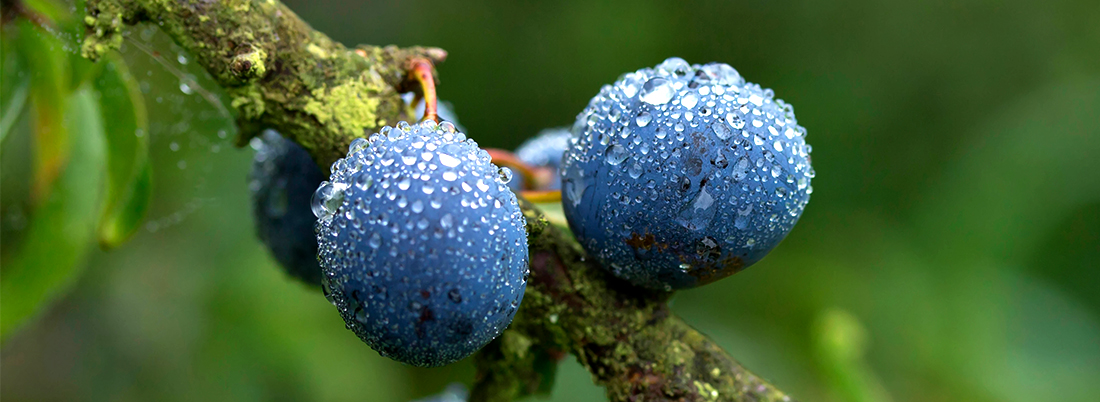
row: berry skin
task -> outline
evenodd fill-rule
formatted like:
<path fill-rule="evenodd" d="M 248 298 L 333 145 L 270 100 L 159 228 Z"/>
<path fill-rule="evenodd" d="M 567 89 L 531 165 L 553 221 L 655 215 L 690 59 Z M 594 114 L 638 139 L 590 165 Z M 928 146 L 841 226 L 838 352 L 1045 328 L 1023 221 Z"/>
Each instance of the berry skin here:
<path fill-rule="evenodd" d="M 490 162 L 490 156 L 451 124 L 428 122 L 412 125 L 402 122 L 395 128 L 386 127 L 366 140 L 353 141 L 347 157 L 334 163 L 331 178 L 317 189 L 313 204 L 318 220 L 318 235 L 326 295 L 337 306 L 348 327 L 380 354 L 411 365 L 430 367 L 448 364 L 470 355 L 500 334 L 512 320 L 524 294 L 528 269 L 528 250 L 524 217 L 513 194 L 502 179 L 502 171 Z"/>
<path fill-rule="evenodd" d="M 282 137 L 274 130 L 268 130 L 252 141 L 256 151 L 250 176 L 251 199 L 257 234 L 286 273 L 312 285 L 321 286 L 321 269 L 317 259 L 318 244 L 314 231 L 316 219 L 311 210 L 311 199 L 316 188 L 326 177 L 305 150 L 295 143 Z"/>
<path fill-rule="evenodd" d="M 542 190 L 560 190 L 559 172 L 564 152 L 571 134 L 567 128 L 552 128 L 543 130 L 537 135 L 527 140 L 516 149 L 515 154 L 520 160 L 529 165 L 536 168 L 544 167 L 549 169 L 554 180 L 551 180 L 549 186 Z M 510 186 L 515 190 L 523 189 L 524 180 L 521 176 L 511 181 Z"/>
<path fill-rule="evenodd" d="M 612 85 L 604 86 L 577 119 L 563 165 L 562 175 L 564 211 L 572 230 L 586 250 L 616 275 L 644 287 L 667 290 L 695 287 L 731 275 L 760 260 L 784 238 L 799 218 L 812 192 L 810 181 L 814 176 L 804 129 L 796 123 L 792 106 L 772 97 L 774 92 L 743 80 L 736 70 L 725 64 L 690 65 L 680 58 L 670 58 L 657 66 L 624 75 Z"/>

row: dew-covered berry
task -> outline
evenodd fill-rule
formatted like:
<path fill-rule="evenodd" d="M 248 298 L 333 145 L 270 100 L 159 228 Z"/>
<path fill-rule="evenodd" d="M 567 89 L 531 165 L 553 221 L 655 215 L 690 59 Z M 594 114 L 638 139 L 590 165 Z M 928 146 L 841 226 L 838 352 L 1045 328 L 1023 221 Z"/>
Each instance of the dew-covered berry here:
<path fill-rule="evenodd" d="M 543 130 L 537 135 L 527 140 L 516 149 L 515 154 L 521 161 L 535 168 L 548 168 L 552 178 L 544 190 L 560 190 L 559 172 L 561 165 L 562 157 L 571 134 L 567 128 L 552 128 Z M 517 190 L 523 188 L 523 177 L 518 177 L 510 183 L 512 188 Z"/>
<path fill-rule="evenodd" d="M 586 250 L 616 275 L 641 286 L 668 290 L 694 287 L 728 276 L 760 260 L 785 237 L 799 218 L 813 190 L 809 183 L 814 176 L 803 127 L 797 124 L 791 105 L 773 97 L 773 91 L 745 81 L 736 70 L 725 64 L 690 65 L 681 58 L 671 58 L 656 66 L 624 75 L 612 85 L 604 86 L 577 118 L 563 164 L 563 208 L 571 228 Z"/>
<path fill-rule="evenodd" d="M 410 125 L 402 121 L 396 128 L 384 127 L 379 133 L 353 142 L 346 157 L 333 164 L 331 179 L 318 187 L 313 206 L 318 219 L 318 235 L 326 295 L 337 306 L 349 329 L 382 355 L 416 366 L 437 366 L 451 363 L 472 354 L 501 333 L 513 318 L 524 293 L 528 268 L 528 252 L 524 217 L 499 168 L 491 163 L 489 154 L 447 122 Z"/>
<path fill-rule="evenodd" d="M 314 229 L 316 218 L 311 210 L 311 199 L 316 188 L 326 177 L 305 150 L 295 143 L 282 137 L 273 130 L 267 130 L 260 137 L 254 138 L 252 144 L 256 151 L 250 175 L 251 199 L 257 234 L 260 239 L 267 247 L 285 272 L 307 283 L 320 286 L 321 281 L 321 269 L 317 260 L 318 245 Z"/>

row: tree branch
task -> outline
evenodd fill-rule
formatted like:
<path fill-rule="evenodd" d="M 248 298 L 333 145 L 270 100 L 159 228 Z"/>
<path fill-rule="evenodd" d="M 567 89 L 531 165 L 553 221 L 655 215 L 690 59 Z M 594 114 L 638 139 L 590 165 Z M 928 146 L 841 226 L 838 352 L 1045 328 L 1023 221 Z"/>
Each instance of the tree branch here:
<path fill-rule="evenodd" d="M 242 132 L 237 142 L 242 145 L 261 128 L 272 127 L 306 148 L 323 168 L 344 155 L 351 141 L 411 116 L 398 94 L 416 89 L 407 80 L 407 62 L 415 56 L 442 62 L 447 53 L 439 49 L 361 46 L 352 51 L 311 28 L 284 5 L 274 0 L 88 0 L 88 33 L 82 50 L 87 57 L 96 58 L 120 45 L 123 26 L 144 21 L 155 22 L 198 61 L 228 93 Z M 612 277 L 588 258 L 573 238 L 550 225 L 534 205 L 522 202 L 528 221 L 531 273 L 525 297 L 512 326 L 477 355 L 478 377 L 470 399 L 477 401 L 506 401 L 548 390 L 556 363 L 566 352 L 574 354 L 614 401 L 787 401 L 791 398 L 738 365 L 725 351 L 670 312 L 665 302 L 671 294 L 639 289 Z"/>
<path fill-rule="evenodd" d="M 377 131 L 380 127 L 408 119 L 408 113 L 399 93 L 414 89 L 406 84 L 405 65 L 409 59 L 419 56 L 438 62 L 447 57 L 442 49 L 363 46 L 353 51 L 314 30 L 282 3 L 274 0 L 234 0 L 212 1 L 186 0 L 89 0 L 85 21 L 89 27 L 83 48 L 85 56 L 95 59 L 122 43 L 121 28 L 143 21 L 155 22 L 198 61 L 227 92 L 231 98 L 230 104 L 238 113 L 238 122 L 241 129 L 237 144 L 244 144 L 263 127 L 278 127 L 280 133 L 305 147 L 324 169 L 344 155 L 351 140 Z"/>

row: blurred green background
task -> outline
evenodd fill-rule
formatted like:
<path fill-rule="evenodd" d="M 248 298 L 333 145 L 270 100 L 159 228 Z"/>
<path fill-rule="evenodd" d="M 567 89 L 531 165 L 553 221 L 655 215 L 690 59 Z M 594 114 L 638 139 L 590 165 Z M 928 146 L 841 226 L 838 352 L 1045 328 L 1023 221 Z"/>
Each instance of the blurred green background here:
<path fill-rule="evenodd" d="M 512 148 L 544 127 L 568 125 L 598 89 L 620 75 L 677 55 L 693 63 L 724 61 L 793 105 L 814 149 L 815 193 L 800 223 L 768 258 L 737 276 L 675 296 L 672 308 L 752 370 L 803 401 L 1100 401 L 1100 84 L 1100 2 L 1094 1 L 715 1 L 409 1 L 293 0 L 286 3 L 315 28 L 346 44 L 432 45 L 448 49 L 451 57 L 440 67 L 440 97 L 453 103 L 462 124 L 482 146 Z M 322 295 L 284 276 L 254 236 L 246 179 L 253 151 L 231 147 L 232 118 L 201 92 L 220 93 L 196 65 L 151 26 L 132 29 L 122 54 L 140 83 L 148 107 L 155 194 L 146 224 L 130 242 L 111 252 L 91 250 L 73 287 L 4 342 L 0 362 L 0 398 L 6 402 L 68 400 L 157 401 L 210 400 L 404 401 L 440 391 L 448 382 L 473 380 L 469 361 L 438 369 L 414 369 L 380 357 L 351 333 Z M 19 201 L 28 190 L 17 162 L 26 160 L 25 120 L 4 144 L 3 213 L 5 255 L 29 214 Z M 551 401 L 603 400 L 602 392 L 571 356 L 565 359 Z"/>

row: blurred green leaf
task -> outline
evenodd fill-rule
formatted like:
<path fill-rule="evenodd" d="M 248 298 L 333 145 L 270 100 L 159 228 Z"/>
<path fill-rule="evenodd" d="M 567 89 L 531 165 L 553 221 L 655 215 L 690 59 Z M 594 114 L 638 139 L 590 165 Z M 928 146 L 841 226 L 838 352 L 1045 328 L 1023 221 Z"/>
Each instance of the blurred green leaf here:
<path fill-rule="evenodd" d="M 104 126 L 107 156 L 107 186 L 106 197 L 97 232 L 99 243 L 104 248 L 116 247 L 127 240 L 138 228 L 147 210 L 151 196 L 151 168 L 148 155 L 148 126 L 144 101 L 137 83 L 129 73 L 124 63 L 118 57 L 112 57 L 105 65 L 94 84 L 100 95 L 99 103 L 104 122 L 110 122 Z"/>
<path fill-rule="evenodd" d="M 35 164 L 32 197 L 37 203 L 46 198 L 50 189 L 65 165 L 70 153 L 70 140 L 67 132 L 69 127 L 64 124 L 70 76 L 68 57 L 59 39 L 26 20 L 17 21 L 19 28 L 16 49 L 27 63 L 27 70 L 30 74 L 30 96 L 33 107 L 33 127 L 35 139 Z"/>
<path fill-rule="evenodd" d="M 58 2 L 53 0 L 22 0 L 23 6 L 42 16 L 47 18 L 53 22 L 57 22 L 63 20 L 68 19 L 71 15 L 67 9 Z"/>
<path fill-rule="evenodd" d="M 74 153 L 43 202 L 32 214 L 21 247 L 3 267 L 0 279 L 0 302 L 3 306 L 3 314 L 0 318 L 0 339 L 5 339 L 22 323 L 43 307 L 47 302 L 63 293 L 64 289 L 74 281 L 82 257 L 88 248 L 94 228 L 104 165 L 103 124 L 93 92 L 84 88 L 68 98 L 69 106 L 63 122 L 71 129 Z"/>
<path fill-rule="evenodd" d="M 3 53 L 3 76 L 0 80 L 0 104 L 4 105 L 0 113 L 0 143 L 4 142 L 13 126 L 21 115 L 28 98 L 30 83 L 30 77 L 25 73 L 15 51 Z M 3 46 L 7 47 L 9 44 L 5 42 Z"/>
<path fill-rule="evenodd" d="M 1068 82 L 1049 86 L 1022 98 L 991 117 L 979 130 L 980 135 L 958 159 L 918 213 L 916 223 L 925 231 L 928 242 L 944 260 L 953 261 L 992 257 L 1001 262 L 1025 261 L 1062 218 L 1080 206 L 1100 199 L 1100 180 L 1096 180 L 1100 167 L 1100 135 L 1100 121 L 1096 114 L 1100 107 L 1100 79 Z"/>
<path fill-rule="evenodd" d="M 814 326 L 814 351 L 823 371 L 830 379 L 829 383 L 839 400 L 857 402 L 882 402 L 891 400 L 881 382 L 865 362 L 864 357 L 868 342 L 867 330 L 855 315 L 842 309 L 830 308 L 820 314 Z"/>

